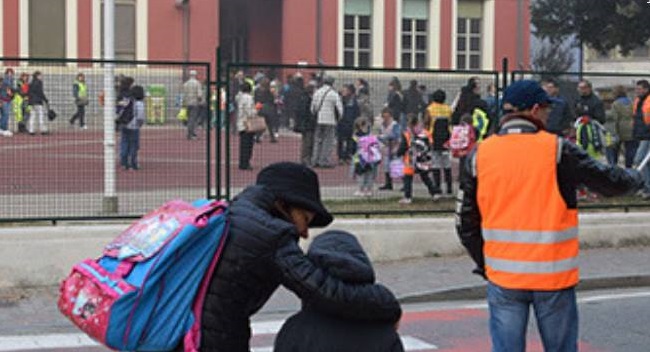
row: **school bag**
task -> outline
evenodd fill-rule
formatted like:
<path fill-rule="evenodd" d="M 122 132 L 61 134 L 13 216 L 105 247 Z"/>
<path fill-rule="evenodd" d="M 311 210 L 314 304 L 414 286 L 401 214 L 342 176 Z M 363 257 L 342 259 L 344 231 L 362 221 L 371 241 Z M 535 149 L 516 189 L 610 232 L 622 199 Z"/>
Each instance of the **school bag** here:
<path fill-rule="evenodd" d="M 111 349 L 125 351 L 173 351 L 183 340 L 186 352 L 194 352 L 199 350 L 202 305 L 213 271 L 221 255 L 228 233 L 226 203 L 199 199 L 192 204 L 178 200 L 169 202 L 135 222 L 104 248 L 102 255 L 97 259 L 87 259 L 75 265 L 70 274 L 61 284 L 58 305 L 60 311 L 89 336 Z"/>
<path fill-rule="evenodd" d="M 372 169 L 376 165 L 380 163 L 382 158 L 380 142 L 376 136 L 372 135 L 368 135 L 364 136 L 358 137 L 357 144 L 357 157 L 355 163 L 355 174 L 361 174 Z"/>
<path fill-rule="evenodd" d="M 134 99 L 130 98 L 124 98 L 118 103 L 117 108 L 117 116 L 116 123 L 118 124 L 127 125 L 133 120 L 134 116 Z"/>
<path fill-rule="evenodd" d="M 431 169 L 433 165 L 432 154 L 432 145 L 431 140 L 429 135 L 424 132 L 415 133 L 411 141 L 411 148 L 413 159 L 415 169 L 419 171 L 427 171 Z"/>
<path fill-rule="evenodd" d="M 465 156 L 470 153 L 476 142 L 476 134 L 473 126 L 472 126 L 464 122 L 460 124 L 453 127 L 449 141 L 444 144 L 451 152 L 453 157 L 459 158 Z"/>
<path fill-rule="evenodd" d="M 607 137 L 606 129 L 597 121 L 592 119 L 587 116 L 583 116 L 577 119 L 575 127 L 576 127 L 576 143 L 580 146 L 592 157 L 597 157 L 605 151 Z"/>

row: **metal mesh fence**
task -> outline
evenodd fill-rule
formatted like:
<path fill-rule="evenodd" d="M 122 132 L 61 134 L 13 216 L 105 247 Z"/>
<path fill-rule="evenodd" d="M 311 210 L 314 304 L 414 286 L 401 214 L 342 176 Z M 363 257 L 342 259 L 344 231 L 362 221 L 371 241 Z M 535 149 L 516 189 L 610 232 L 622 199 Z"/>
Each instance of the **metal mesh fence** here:
<path fill-rule="evenodd" d="M 423 106 L 427 106 L 430 94 L 439 89 L 446 93 L 446 103 L 452 105 L 462 88 L 472 76 L 478 78 L 482 96 L 490 82 L 498 87 L 498 74 L 493 72 L 431 71 L 413 71 L 382 69 L 348 69 L 337 67 L 288 66 L 229 64 L 226 71 L 227 79 L 226 84 L 228 108 L 229 113 L 223 116 L 229 120 L 224 121 L 225 130 L 222 136 L 225 153 L 221 168 L 224 179 L 223 194 L 230 198 L 247 186 L 254 183 L 257 172 L 267 165 L 278 161 L 309 162 L 318 174 L 321 184 L 321 193 L 329 208 L 336 213 L 373 212 L 408 210 L 412 212 L 454 209 L 451 195 L 435 203 L 431 196 L 417 175 L 413 182 L 413 204 L 398 204 L 404 196 L 402 179 L 393 179 L 393 190 L 383 191 L 377 189 L 385 183 L 386 159 L 378 166 L 370 194 L 360 195 L 359 176 L 354 175 L 354 159 L 345 156 L 345 151 L 339 153 L 339 146 L 345 139 L 337 127 L 335 136 L 326 142 L 331 152 L 327 155 L 329 165 L 321 165 L 306 153 L 301 152 L 302 148 L 315 142 L 304 142 L 307 136 L 294 128 L 299 119 L 293 111 L 296 98 L 291 92 L 290 82 L 295 82 L 296 77 L 302 77 L 302 88 L 316 90 L 322 86 L 321 78 L 328 76 L 334 79 L 333 88 L 340 98 L 344 86 L 353 85 L 358 92 L 361 80 L 366 83 L 367 97 L 356 96 L 360 109 L 355 117 L 367 115 L 372 122 L 372 133 L 378 135 L 382 122 L 381 113 L 387 102 L 389 82 L 398 79 L 402 87 L 402 96 L 406 96 L 412 81 L 416 81 L 416 87 L 425 86 Z M 252 93 L 262 116 L 273 115 L 267 122 L 272 128 L 257 136 L 252 148 L 251 170 L 243 170 L 240 158 L 243 149 L 241 145 L 242 136 L 241 127 L 237 125 L 237 108 L 236 95 L 242 82 L 247 82 L 255 86 Z M 454 187 L 457 188 L 457 160 L 452 160 Z M 348 114 L 347 98 L 343 98 L 344 115 Z M 265 93 L 263 87 L 265 78 L 271 94 Z M 404 120 L 406 116 L 398 116 L 396 121 Z M 271 104 L 263 104 L 270 99 Z"/>
<path fill-rule="evenodd" d="M 210 73 L 208 63 L 138 62 L 110 62 L 114 67 L 116 96 L 120 96 L 119 84 L 126 77 L 132 77 L 134 85 L 141 86 L 145 94 L 141 102 L 134 105 L 136 111 L 144 113 L 144 123 L 137 134 L 132 125 L 115 127 L 115 145 L 110 147 L 115 155 L 115 170 L 107 169 L 105 157 L 105 136 L 109 133 L 104 126 L 104 78 L 109 62 L 89 60 L 32 60 L 2 59 L 2 72 L 14 71 L 14 78 L 5 76 L 2 96 L 4 111 L 8 113 L 8 130 L 0 138 L 0 219 L 42 219 L 138 216 L 167 200 L 177 198 L 190 199 L 209 195 L 210 170 L 206 165 L 210 148 L 210 120 L 206 103 L 209 99 L 209 91 L 203 82 Z M 192 110 L 197 137 L 188 136 L 188 126 L 178 119 L 183 99 L 183 86 L 191 71 L 196 71 L 202 104 Z M 34 72 L 41 72 L 42 91 L 49 102 L 41 109 L 34 79 Z M 86 88 L 80 99 L 74 97 L 74 86 L 80 72 L 85 76 Z M 47 116 L 47 105 L 58 116 L 53 120 L 41 119 L 41 111 Z M 115 185 L 115 195 L 111 197 L 109 185 L 113 181 Z M 78 105 L 84 108 L 84 120 L 80 119 Z"/>

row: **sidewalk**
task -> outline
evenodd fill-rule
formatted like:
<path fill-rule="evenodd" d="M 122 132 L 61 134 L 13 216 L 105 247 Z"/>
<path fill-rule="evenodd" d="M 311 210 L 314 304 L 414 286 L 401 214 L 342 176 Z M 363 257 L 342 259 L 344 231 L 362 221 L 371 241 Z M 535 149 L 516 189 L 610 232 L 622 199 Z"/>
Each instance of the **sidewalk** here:
<path fill-rule="evenodd" d="M 460 300 L 483 297 L 479 288 L 485 285 L 482 279 L 470 273 L 474 263 L 466 256 L 453 256 L 449 257 L 436 257 L 396 262 L 380 263 L 375 265 L 378 281 L 389 287 L 399 298 L 406 298 L 407 303 L 422 300 L 458 299 Z M 9 290 L 0 290 L 0 336 L 7 335 L 41 334 L 78 332 L 58 311 L 56 305 L 58 288 L 51 286 L 37 289 Z M 648 260 L 650 253 L 650 247 L 617 248 L 584 250 L 581 254 L 581 275 L 583 280 L 579 289 L 594 283 L 594 279 L 611 278 L 616 280 L 602 282 L 608 287 L 650 286 L 650 270 L 648 270 Z M 281 287 L 253 320 L 266 320 L 284 316 L 300 308 L 300 301 L 292 294 Z M 455 290 L 460 287 L 464 289 Z"/>

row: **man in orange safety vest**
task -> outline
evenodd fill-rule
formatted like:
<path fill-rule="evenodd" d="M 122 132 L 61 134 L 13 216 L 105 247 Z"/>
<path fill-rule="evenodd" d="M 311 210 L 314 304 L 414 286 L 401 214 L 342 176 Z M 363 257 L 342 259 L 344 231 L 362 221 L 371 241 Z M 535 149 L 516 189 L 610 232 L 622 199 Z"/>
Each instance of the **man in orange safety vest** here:
<path fill-rule="evenodd" d="M 457 208 L 457 231 L 461 241 L 477 265 L 473 272 L 488 279 L 487 297 L 490 313 L 490 330 L 494 352 L 507 351 L 524 351 L 526 346 L 526 334 L 530 304 L 534 307 L 540 334 L 545 351 L 577 351 L 578 327 L 577 308 L 574 288 L 578 282 L 578 220 L 576 188 L 580 183 L 605 196 L 620 195 L 635 191 L 642 186 L 643 180 L 639 172 L 601 164 L 592 158 L 581 148 L 558 136 L 544 130 L 553 101 L 536 81 L 522 80 L 514 83 L 507 88 L 503 97 L 503 108 L 506 114 L 502 119 L 499 132 L 483 141 L 466 159 Z"/>

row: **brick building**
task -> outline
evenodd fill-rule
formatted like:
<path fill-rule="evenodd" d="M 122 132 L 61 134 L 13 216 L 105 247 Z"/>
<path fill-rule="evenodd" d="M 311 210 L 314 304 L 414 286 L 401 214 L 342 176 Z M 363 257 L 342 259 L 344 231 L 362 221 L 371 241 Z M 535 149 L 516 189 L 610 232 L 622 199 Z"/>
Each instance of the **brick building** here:
<path fill-rule="evenodd" d="M 189 29 L 184 31 L 182 0 L 116 0 L 116 57 L 122 59 L 153 60 L 175 60 L 214 61 L 214 49 L 221 40 L 225 59 L 273 63 L 321 63 L 331 65 L 419 68 L 464 69 L 500 69 L 502 57 L 507 57 L 513 62 L 527 68 L 529 60 L 529 0 L 188 0 Z M 100 58 L 102 54 L 102 0 L 0 0 L 0 55 L 7 57 L 45 57 Z"/>

